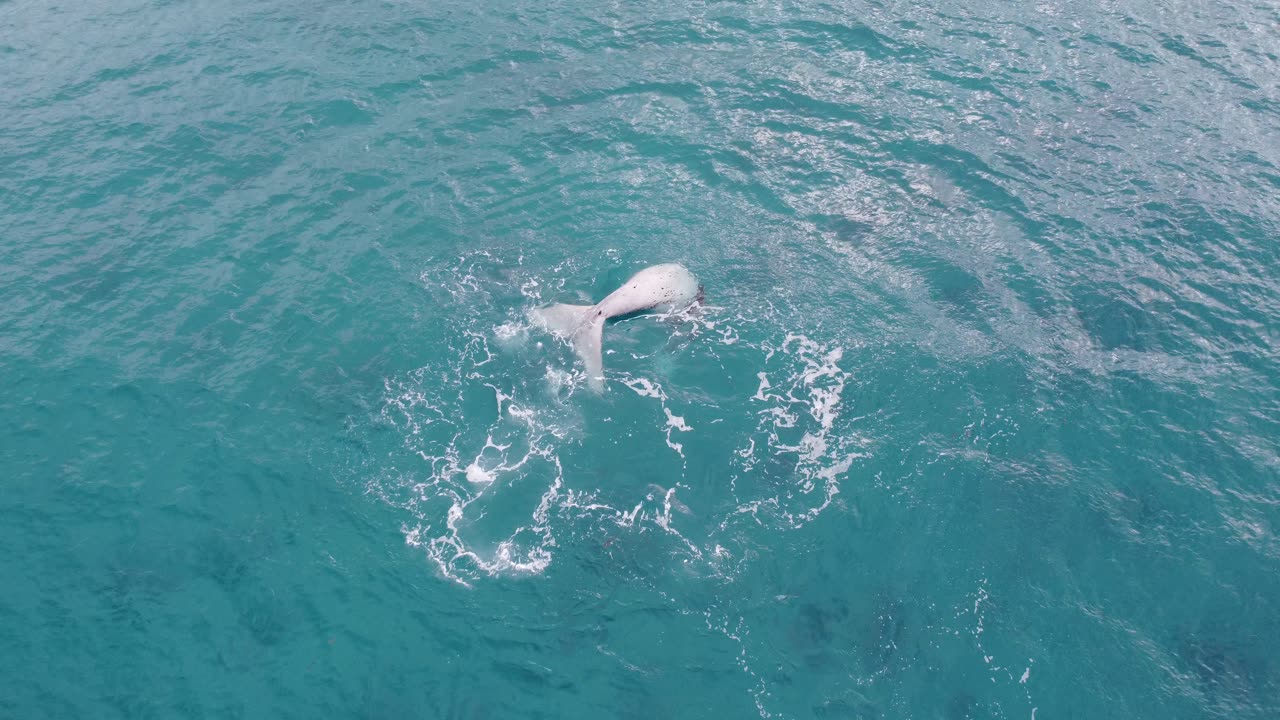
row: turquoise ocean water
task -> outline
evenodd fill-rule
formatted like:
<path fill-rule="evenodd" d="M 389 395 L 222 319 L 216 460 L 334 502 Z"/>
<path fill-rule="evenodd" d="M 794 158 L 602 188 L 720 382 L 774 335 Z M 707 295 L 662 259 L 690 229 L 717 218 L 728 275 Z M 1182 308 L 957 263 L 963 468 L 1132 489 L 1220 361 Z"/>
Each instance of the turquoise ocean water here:
<path fill-rule="evenodd" d="M 265 2 L 5 0 L 0 17 L 0 718 L 1091 718 L 1278 718 L 1280 702 L 1280 10 L 1266 2 L 632 2 Z M 605 330 L 607 392 L 590 393 L 569 350 L 524 320 L 532 306 L 601 298 L 637 269 L 674 260 L 689 266 L 706 288 L 700 313 L 623 319 Z"/>

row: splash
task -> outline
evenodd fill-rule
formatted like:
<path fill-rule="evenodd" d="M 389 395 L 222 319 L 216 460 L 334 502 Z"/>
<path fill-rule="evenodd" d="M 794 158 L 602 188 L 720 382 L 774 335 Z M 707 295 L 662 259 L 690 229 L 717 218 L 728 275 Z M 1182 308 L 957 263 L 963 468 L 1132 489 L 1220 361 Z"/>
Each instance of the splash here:
<path fill-rule="evenodd" d="M 564 433 L 546 414 L 517 402 L 512 394 L 489 384 L 496 404 L 495 418 L 485 430 L 484 441 L 474 441 L 456 416 L 431 401 L 421 389 L 397 387 L 388 382 L 388 400 L 382 411 L 383 420 L 406 431 L 405 443 L 424 464 L 429 476 L 422 480 L 404 479 L 395 494 L 395 484 L 375 484 L 370 488 L 409 511 L 415 519 L 402 527 L 407 544 L 423 549 L 442 575 L 467 586 L 476 575 L 529 574 L 542 572 L 551 561 L 555 539 L 549 520 L 563 487 L 563 471 L 554 450 L 558 435 Z M 515 526 L 498 533 L 477 523 L 497 495 L 528 492 L 529 485 L 540 489 L 535 507 Z M 447 428 L 447 432 L 432 432 L 433 427 Z"/>
<path fill-rule="evenodd" d="M 743 520 L 780 530 L 804 527 L 835 504 L 844 480 L 869 443 L 858 435 L 845 393 L 853 378 L 844 367 L 845 347 L 794 331 L 777 333 L 772 340 L 750 342 L 740 328 L 754 323 L 753 335 L 774 324 L 711 307 L 660 316 L 670 338 L 665 349 L 619 361 L 607 370 L 615 391 L 600 399 L 579 394 L 585 379 L 568 351 L 526 324 L 525 309 L 565 297 L 555 268 L 540 278 L 480 252 L 460 259 L 452 268 L 422 274 L 425 288 L 469 309 L 451 315 L 436 362 L 387 381 L 379 420 L 397 432 L 407 453 L 368 483 L 369 491 L 407 512 L 402 528 L 406 544 L 422 550 L 442 576 L 469 587 L 480 578 L 539 574 L 550 566 L 566 541 L 587 552 L 609 549 L 617 538 L 633 534 L 669 540 L 645 545 L 646 551 L 664 553 L 688 571 L 725 579 L 741 571 L 746 558 L 736 549 Z M 750 368 L 756 382 L 709 400 L 706 389 L 689 385 L 678 373 L 712 363 Z M 708 495 L 707 474 L 690 475 L 690 467 L 729 468 L 729 502 Z M 622 452 L 652 459 L 638 466 L 618 465 L 598 443 L 608 437 Z"/>

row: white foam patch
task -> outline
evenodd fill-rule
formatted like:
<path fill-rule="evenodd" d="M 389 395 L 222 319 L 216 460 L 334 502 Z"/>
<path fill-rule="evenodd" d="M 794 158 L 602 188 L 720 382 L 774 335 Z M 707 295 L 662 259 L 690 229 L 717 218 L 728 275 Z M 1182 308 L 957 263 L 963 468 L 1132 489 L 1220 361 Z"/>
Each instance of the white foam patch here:
<path fill-rule="evenodd" d="M 666 430 L 666 444 L 684 458 L 683 445 L 672 440 L 672 431 L 688 432 L 693 429 L 686 422 L 683 417 L 674 415 L 664 404 L 663 409 L 667 419 Z"/>
<path fill-rule="evenodd" d="M 444 576 L 468 586 L 477 574 L 538 573 L 550 564 L 556 541 L 549 524 L 549 513 L 560 493 L 562 474 L 553 449 L 561 430 L 543 414 L 515 401 L 513 395 L 491 385 L 497 413 L 483 440 L 473 445 L 466 427 L 417 389 L 390 392 L 382 415 L 390 424 L 407 430 L 406 443 L 423 462 L 425 478 L 402 482 L 403 492 L 395 502 L 410 511 L 415 519 L 403 527 L 407 544 L 423 549 Z M 468 536 L 468 524 L 484 513 L 471 508 L 482 508 L 492 495 L 509 491 L 515 483 L 545 483 L 538 502 L 524 519 L 497 538 Z M 439 425 L 446 432 L 426 432 L 431 425 Z M 392 496 L 382 487 L 384 497 Z"/>
<path fill-rule="evenodd" d="M 662 401 L 666 401 L 666 396 L 661 387 L 655 383 L 645 378 L 641 378 L 623 377 L 622 381 L 624 385 L 632 390 L 642 397 L 646 397 L 658 399 Z"/>
<path fill-rule="evenodd" d="M 766 361 L 778 357 L 781 367 L 756 373 L 759 384 L 751 400 L 759 405 L 757 430 L 737 451 L 735 461 L 743 474 L 761 473 L 761 451 L 774 457 L 769 466 L 774 474 L 783 469 L 788 477 L 772 479 L 781 482 L 782 492 L 775 496 L 747 500 L 739 505 L 736 514 L 749 515 L 759 523 L 761 511 L 776 513 L 791 527 L 800 527 L 810 522 L 830 506 L 841 490 L 841 481 L 869 443 L 848 426 L 835 430 L 844 409 L 843 395 L 851 375 L 839 366 L 845 352 L 842 347 L 821 343 L 801 334 L 787 334 L 780 346 L 768 349 Z"/>
<path fill-rule="evenodd" d="M 621 382 L 641 397 L 657 399 L 666 418 L 666 423 L 663 429 L 666 445 L 677 453 L 681 458 L 685 457 L 682 443 L 674 441 L 672 432 L 689 432 L 694 429 L 689 426 L 684 417 L 673 413 L 668 406 L 669 399 L 661 385 L 654 381 L 648 379 L 628 376 L 622 376 Z"/>
<path fill-rule="evenodd" d="M 528 340 L 529 334 L 529 326 L 523 322 L 509 321 L 498 325 L 493 328 L 493 335 L 496 341 L 505 347 L 510 348 L 517 346 Z"/>

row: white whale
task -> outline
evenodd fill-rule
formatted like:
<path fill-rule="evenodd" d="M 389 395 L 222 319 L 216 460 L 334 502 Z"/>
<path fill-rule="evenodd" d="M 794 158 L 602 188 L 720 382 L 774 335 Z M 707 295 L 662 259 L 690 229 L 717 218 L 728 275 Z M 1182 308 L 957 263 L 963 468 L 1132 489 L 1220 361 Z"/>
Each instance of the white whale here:
<path fill-rule="evenodd" d="M 694 275 L 682 265 L 673 263 L 652 266 L 638 272 L 600 302 L 591 306 L 560 304 L 531 310 L 528 315 L 531 321 L 569 342 L 584 364 L 589 385 L 595 391 L 603 390 L 602 334 L 605 321 L 609 318 L 645 310 L 674 311 L 687 307 L 699 299 L 701 289 Z"/>

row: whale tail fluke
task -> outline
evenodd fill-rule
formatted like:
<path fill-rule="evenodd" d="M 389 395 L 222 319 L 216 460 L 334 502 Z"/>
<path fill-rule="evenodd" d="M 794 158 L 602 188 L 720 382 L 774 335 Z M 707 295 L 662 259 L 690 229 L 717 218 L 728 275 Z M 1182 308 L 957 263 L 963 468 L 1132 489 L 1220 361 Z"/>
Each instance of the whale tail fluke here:
<path fill-rule="evenodd" d="M 574 349 L 584 363 L 589 387 L 593 390 L 600 393 L 604 388 L 604 378 L 602 360 L 602 336 L 605 318 L 602 314 L 589 315 L 582 324 L 575 330 L 571 341 Z"/>
<path fill-rule="evenodd" d="M 587 314 L 594 306 L 566 304 L 557 304 L 546 307 L 529 310 L 529 317 L 532 322 L 563 339 L 571 340 L 575 332 L 587 320 Z"/>
<path fill-rule="evenodd" d="M 558 304 L 547 307 L 531 310 L 529 314 L 531 320 L 559 337 L 568 340 L 585 365 L 589 386 L 596 391 L 603 390 L 602 337 L 605 318 L 602 314 L 594 313 L 595 307 L 569 304 Z"/>

